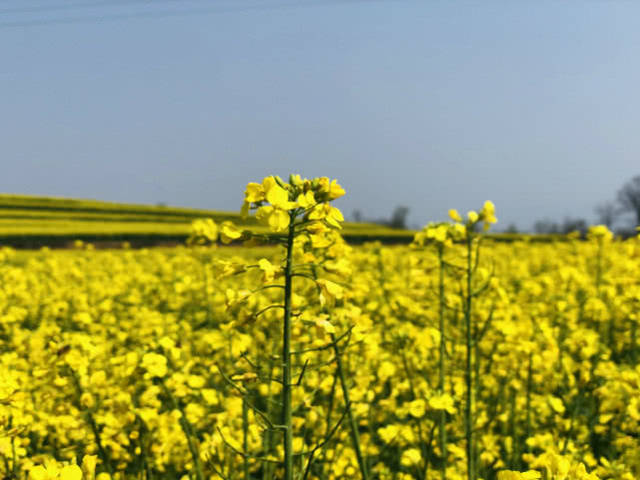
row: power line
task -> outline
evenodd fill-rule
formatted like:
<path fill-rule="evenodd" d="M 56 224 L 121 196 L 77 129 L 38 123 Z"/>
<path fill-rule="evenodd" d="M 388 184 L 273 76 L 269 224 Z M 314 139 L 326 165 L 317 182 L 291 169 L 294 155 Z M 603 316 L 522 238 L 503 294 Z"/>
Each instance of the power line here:
<path fill-rule="evenodd" d="M 178 10 L 149 11 L 133 12 L 117 14 L 93 15 L 53 18 L 38 18 L 34 19 L 0 22 L 0 28 L 14 28 L 34 26 L 42 26 L 64 24 L 97 23 L 134 19 L 155 18 L 165 18 L 198 15 L 208 15 L 257 11 L 265 11 L 285 9 L 295 9 L 313 7 L 362 3 L 378 3 L 386 0 L 322 0 L 320 1 L 303 3 L 299 1 L 282 2 L 270 4 L 221 7 L 209 7 Z M 159 1 L 170 2 L 178 0 L 155 0 L 151 1 L 139 0 L 112 0 L 102 2 L 75 4 L 77 8 L 83 8 L 103 6 L 114 6 L 117 2 L 119 7 L 128 4 L 146 4 L 151 5 Z M 62 9 L 62 5 L 56 6 Z"/>
<path fill-rule="evenodd" d="M 168 3 L 183 4 L 208 2 L 216 4 L 215 0 L 94 0 L 89 1 L 70 3 L 71 2 L 57 4 L 24 6 L 7 8 L 0 9 L 0 15 L 7 14 L 22 14 L 76 10 L 98 8 L 112 8 L 141 5 L 144 6 L 154 6 L 161 3 Z M 237 3 L 241 0 L 236 0 L 232 3 Z"/>
<path fill-rule="evenodd" d="M 35 13 L 61 11 L 80 9 L 108 7 L 115 7 L 131 5 L 137 5 L 144 4 L 149 5 L 161 3 L 175 3 L 186 2 L 183 0 L 97 0 L 92 2 L 82 2 L 47 5 L 24 6 L 18 7 L 0 9 L 0 14 L 12 14 Z M 188 2 L 193 2 L 199 0 L 186 0 Z"/>

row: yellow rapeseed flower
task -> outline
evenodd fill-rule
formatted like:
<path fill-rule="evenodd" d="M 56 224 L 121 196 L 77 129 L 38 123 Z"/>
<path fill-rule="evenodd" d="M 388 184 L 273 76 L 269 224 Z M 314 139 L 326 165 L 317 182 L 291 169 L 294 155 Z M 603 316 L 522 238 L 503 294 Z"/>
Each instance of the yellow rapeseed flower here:
<path fill-rule="evenodd" d="M 435 395 L 428 399 L 428 403 L 429 407 L 435 410 L 444 410 L 452 414 L 456 413 L 456 410 L 453 397 L 448 394 L 443 394 L 439 395 Z"/>
<path fill-rule="evenodd" d="M 154 377 L 163 377 L 167 374 L 168 370 L 167 365 L 167 359 L 162 355 L 152 352 L 150 352 L 143 355 L 142 360 L 141 366 L 147 370 L 149 376 Z"/>
<path fill-rule="evenodd" d="M 275 232 L 278 232 L 286 230 L 290 222 L 290 215 L 285 211 L 269 205 L 267 206 L 263 206 L 258 209 L 256 213 L 256 219 L 262 223 L 268 225 L 271 230 Z"/>
<path fill-rule="evenodd" d="M 456 209 L 450 209 L 448 212 L 449 217 L 455 222 L 457 222 L 462 223 L 463 221 L 462 217 Z"/>
<path fill-rule="evenodd" d="M 265 198 L 265 191 L 262 184 L 251 182 L 247 186 L 245 192 L 245 202 L 250 203 L 255 203 L 263 201 Z"/>

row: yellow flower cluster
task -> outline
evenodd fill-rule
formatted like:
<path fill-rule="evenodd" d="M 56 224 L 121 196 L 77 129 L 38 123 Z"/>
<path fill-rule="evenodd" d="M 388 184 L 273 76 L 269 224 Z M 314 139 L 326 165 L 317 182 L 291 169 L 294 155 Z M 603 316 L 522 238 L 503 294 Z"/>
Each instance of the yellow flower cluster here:
<path fill-rule="evenodd" d="M 489 226 L 497 222 L 497 218 L 495 216 L 495 207 L 492 201 L 487 200 L 479 212 L 472 210 L 467 213 L 467 221 L 465 222 L 457 210 L 453 209 L 449 210 L 449 216 L 454 222 L 462 224 L 466 223 L 469 228 L 480 222 L 484 222 L 484 229 L 488 230 Z"/>
<path fill-rule="evenodd" d="M 336 228 L 340 228 L 340 224 L 344 219 L 340 211 L 328 203 L 344 195 L 345 191 L 335 180 L 331 181 L 326 177 L 322 177 L 311 180 L 303 179 L 298 175 L 291 175 L 288 184 L 276 176 L 268 176 L 260 183 L 249 183 L 246 188 L 244 202 L 242 208 L 243 215 L 247 215 L 251 209 L 257 209 L 256 218 L 275 232 L 284 231 L 289 226 L 292 214 L 297 211 L 304 212 L 306 218 L 311 221 L 324 221 L 329 225 Z"/>

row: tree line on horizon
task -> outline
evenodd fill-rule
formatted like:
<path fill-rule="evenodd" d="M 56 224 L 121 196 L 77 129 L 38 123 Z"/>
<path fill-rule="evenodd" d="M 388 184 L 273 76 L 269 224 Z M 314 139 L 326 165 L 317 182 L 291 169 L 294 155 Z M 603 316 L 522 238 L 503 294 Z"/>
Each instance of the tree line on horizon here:
<path fill-rule="evenodd" d="M 637 226 L 640 226 L 640 175 L 636 175 L 628 181 L 617 191 L 615 199 L 599 203 L 594 209 L 597 224 L 605 225 L 619 236 L 629 236 L 635 234 Z M 565 234 L 577 231 L 584 235 L 587 231 L 591 222 L 584 218 L 567 216 L 561 221 L 545 218 L 535 221 L 530 233 L 545 234 Z M 352 214 L 352 220 L 359 223 L 364 222 L 377 224 L 397 229 L 409 229 L 407 222 L 409 207 L 400 204 L 393 211 L 389 218 L 378 218 L 372 219 L 364 217 L 361 210 L 354 210 Z M 506 233 L 529 233 L 525 230 L 520 230 L 515 223 L 511 223 L 502 231 Z M 633 215 L 631 223 L 627 218 L 626 224 L 620 224 L 626 215 Z"/>
<path fill-rule="evenodd" d="M 617 192 L 615 199 L 601 202 L 593 209 L 596 216 L 596 223 L 604 225 L 620 236 L 629 236 L 635 234 L 637 226 L 640 226 L 640 175 L 636 175 L 625 183 Z M 564 234 L 576 231 L 585 234 L 590 224 L 586 219 L 577 217 L 567 217 L 561 222 L 545 219 L 537 220 L 533 226 L 534 233 L 544 234 L 555 233 Z M 625 224 L 620 223 L 625 220 L 625 215 L 632 215 L 631 221 L 627 218 Z"/>

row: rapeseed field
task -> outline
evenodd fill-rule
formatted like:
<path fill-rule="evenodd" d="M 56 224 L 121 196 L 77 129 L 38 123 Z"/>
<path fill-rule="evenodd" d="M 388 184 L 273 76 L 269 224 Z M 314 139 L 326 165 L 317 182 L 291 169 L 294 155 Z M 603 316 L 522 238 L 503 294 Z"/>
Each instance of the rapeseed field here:
<path fill-rule="evenodd" d="M 227 222 L 196 220 L 188 246 L 169 249 L 95 251 L 89 248 L 25 253 L 5 248 L 0 251 L 0 466 L 6 479 L 310 479 L 592 480 L 640 478 L 640 378 L 638 336 L 640 297 L 640 240 L 616 240 L 604 226 L 592 227 L 585 241 L 573 235 L 554 242 L 494 242 L 484 234 L 497 219 L 491 201 L 464 215 L 452 209 L 450 222 L 426 225 L 410 246 L 348 245 L 339 234 L 343 216 L 331 203 L 346 192 L 334 179 L 290 177 L 287 182 L 273 176 L 247 186 L 242 214 L 253 212 L 263 228 L 256 233 Z"/>

